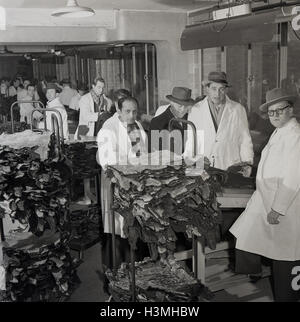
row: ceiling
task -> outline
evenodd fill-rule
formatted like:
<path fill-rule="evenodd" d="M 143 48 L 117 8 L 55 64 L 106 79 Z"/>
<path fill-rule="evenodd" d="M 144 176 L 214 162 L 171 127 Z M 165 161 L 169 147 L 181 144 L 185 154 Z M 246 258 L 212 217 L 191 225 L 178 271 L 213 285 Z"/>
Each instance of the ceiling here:
<path fill-rule="evenodd" d="M 85 6 L 90 7 L 96 10 L 122 9 L 125 10 L 152 10 L 175 11 L 189 11 L 206 7 L 210 7 L 208 6 L 213 5 L 218 1 L 212 0 L 77 0 L 80 6 Z M 0 6 L 7 8 L 56 8 L 63 7 L 67 4 L 67 0 L 0 0 Z"/>

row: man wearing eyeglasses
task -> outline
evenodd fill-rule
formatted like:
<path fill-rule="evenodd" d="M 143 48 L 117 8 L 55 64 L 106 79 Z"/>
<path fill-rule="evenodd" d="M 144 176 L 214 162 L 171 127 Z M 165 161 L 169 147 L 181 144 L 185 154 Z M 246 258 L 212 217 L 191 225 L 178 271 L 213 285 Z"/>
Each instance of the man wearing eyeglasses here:
<path fill-rule="evenodd" d="M 192 121 L 195 125 L 198 133 L 202 132 L 203 137 L 198 139 L 198 143 L 197 154 L 203 154 L 209 158 L 212 166 L 226 171 L 231 165 L 244 163 L 243 175 L 250 176 L 254 156 L 252 140 L 250 135 L 246 111 L 242 105 L 230 99 L 227 95 L 229 85 L 227 79 L 226 73 L 217 71 L 208 74 L 208 80 L 205 84 L 207 95 L 203 100 L 194 105 L 189 114 L 188 120 Z M 193 139 L 190 131 L 188 131 L 188 138 L 186 144 L 186 148 L 185 155 L 189 157 L 191 155 L 193 144 Z"/>
<path fill-rule="evenodd" d="M 261 274 L 261 256 L 272 259 L 275 301 L 296 301 L 299 297 L 299 291 L 292 287 L 292 282 L 298 272 L 297 265 L 300 270 L 300 126 L 294 116 L 294 104 L 297 98 L 290 95 L 280 88 L 276 88 L 266 92 L 266 103 L 259 107 L 262 113 L 267 113 L 271 123 L 276 128 L 269 140 L 262 153 L 256 177 L 256 190 L 248 203 L 247 208 L 230 229 L 231 233 L 237 238 L 236 247 L 236 272 L 250 274 L 257 277 Z"/>

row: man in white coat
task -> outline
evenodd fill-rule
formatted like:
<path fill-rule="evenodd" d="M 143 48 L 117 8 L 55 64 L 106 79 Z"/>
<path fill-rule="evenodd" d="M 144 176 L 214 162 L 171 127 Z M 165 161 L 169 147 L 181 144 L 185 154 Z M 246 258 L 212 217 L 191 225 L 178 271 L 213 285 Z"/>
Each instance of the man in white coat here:
<path fill-rule="evenodd" d="M 82 96 L 79 101 L 79 121 L 78 126 L 75 133 L 74 138 L 80 140 L 81 135 L 92 137 L 96 137 L 101 125 L 100 123 L 101 115 L 108 112 L 112 104 L 111 100 L 105 96 L 104 92 L 105 84 L 105 80 L 101 77 L 97 77 L 93 80 L 92 87 L 89 93 Z M 78 201 L 79 204 L 86 205 L 90 204 L 92 202 L 89 196 L 90 192 L 90 179 L 84 179 L 84 197 Z"/>
<path fill-rule="evenodd" d="M 237 238 L 236 245 L 236 272 L 254 275 L 261 273 L 261 256 L 271 259 L 273 266 L 274 294 L 277 301 L 293 301 L 299 298 L 298 286 L 296 276 L 300 270 L 300 125 L 294 117 L 294 110 L 293 105 L 297 98 L 287 94 L 282 88 L 276 88 L 266 93 L 266 102 L 260 107 L 261 111 L 268 114 L 271 123 L 276 128 L 262 152 L 261 158 L 258 168 L 256 180 L 256 189 L 245 210 L 229 231 Z"/>
<path fill-rule="evenodd" d="M 246 111 L 244 107 L 240 104 L 231 100 L 226 94 L 229 86 L 225 72 L 211 72 L 208 76 L 208 80 L 206 83 L 207 95 L 204 99 L 193 106 L 187 118 L 195 124 L 198 135 L 198 143 L 197 154 L 204 154 L 210 161 L 212 166 L 224 170 L 231 166 L 242 162 L 249 164 L 244 167 L 244 172 L 245 176 L 250 176 L 254 155 L 252 142 L 249 131 Z M 186 148 L 185 155 L 192 156 L 193 139 L 190 131 L 188 131 L 188 139 L 186 143 Z"/>
<path fill-rule="evenodd" d="M 147 153 L 147 136 L 141 124 L 136 120 L 137 116 L 138 103 L 134 97 L 124 97 L 119 100 L 116 113 L 104 123 L 97 136 L 97 142 L 98 146 L 97 159 L 102 168 L 101 177 L 101 204 L 104 233 L 108 234 L 112 234 L 112 225 L 110 213 L 112 199 L 111 182 L 106 175 L 105 171 L 108 165 L 117 165 L 115 164 L 125 165 L 137 160 L 143 153 Z M 129 246 L 123 232 L 124 221 L 122 216 L 115 214 L 115 230 L 117 237 L 117 259 L 119 263 L 126 260 L 126 255 L 128 261 L 129 250 Z M 103 244 L 103 261 L 109 266 L 111 254 L 108 247 Z M 110 238 L 107 238 L 107 242 L 109 243 Z"/>
<path fill-rule="evenodd" d="M 104 95 L 105 80 L 100 77 L 96 77 L 93 82 L 91 91 L 87 94 L 83 95 L 79 101 L 79 123 L 75 135 L 76 140 L 81 135 L 93 136 L 97 136 L 98 131 L 97 124 L 100 115 L 104 112 L 109 111 L 112 104 L 112 101 Z"/>

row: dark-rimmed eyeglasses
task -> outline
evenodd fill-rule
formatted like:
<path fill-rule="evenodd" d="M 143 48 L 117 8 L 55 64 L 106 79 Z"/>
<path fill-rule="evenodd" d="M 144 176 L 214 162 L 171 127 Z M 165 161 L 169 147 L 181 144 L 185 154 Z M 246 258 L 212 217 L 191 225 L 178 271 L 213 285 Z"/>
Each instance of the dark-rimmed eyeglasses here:
<path fill-rule="evenodd" d="M 269 116 L 274 116 L 274 115 L 278 116 L 283 114 L 283 112 L 285 109 L 290 107 L 290 105 L 289 105 L 285 106 L 285 107 L 274 110 L 268 110 L 268 112 L 267 112 Z"/>

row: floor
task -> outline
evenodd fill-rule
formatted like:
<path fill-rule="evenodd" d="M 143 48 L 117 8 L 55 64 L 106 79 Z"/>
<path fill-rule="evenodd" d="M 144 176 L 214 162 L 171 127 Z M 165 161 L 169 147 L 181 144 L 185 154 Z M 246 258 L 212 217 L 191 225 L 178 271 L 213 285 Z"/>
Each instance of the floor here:
<path fill-rule="evenodd" d="M 83 256 L 83 263 L 78 267 L 77 273 L 81 281 L 81 282 L 77 289 L 74 291 L 69 300 L 69 302 L 105 302 L 110 296 L 103 291 L 103 284 L 102 282 L 103 278 L 103 274 L 101 270 L 101 247 L 99 243 L 84 251 Z M 78 254 L 74 252 L 73 256 L 78 256 Z"/>
<path fill-rule="evenodd" d="M 103 282 L 102 284 L 103 275 L 101 271 L 101 247 L 99 243 L 84 252 L 83 262 L 78 269 L 78 275 L 81 280 L 80 286 L 76 289 L 69 300 L 71 302 L 106 302 L 110 296 L 103 291 Z M 212 302 L 272 302 L 273 298 L 270 281 L 268 277 L 265 277 L 254 284 L 247 281 L 245 281 L 235 286 L 229 287 L 224 290 L 215 292 Z M 219 270 L 222 266 L 214 259 L 209 264 L 211 271 L 216 270 L 216 266 Z M 73 256 L 78 256 L 75 252 Z"/>

